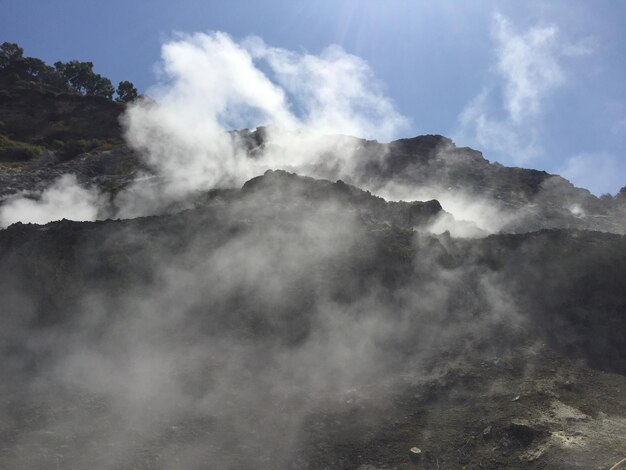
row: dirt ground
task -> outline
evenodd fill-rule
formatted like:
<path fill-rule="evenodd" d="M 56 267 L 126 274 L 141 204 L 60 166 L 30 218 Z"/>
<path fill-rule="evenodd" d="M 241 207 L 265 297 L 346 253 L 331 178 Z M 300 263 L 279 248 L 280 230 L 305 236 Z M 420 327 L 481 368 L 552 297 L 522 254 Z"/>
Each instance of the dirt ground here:
<path fill-rule="evenodd" d="M 390 469 L 526 469 L 609 469 L 626 456 L 626 377 L 592 370 L 546 352 L 535 360 L 524 362 L 500 358 L 457 367 L 426 383 L 408 385 L 403 395 L 395 396 L 383 413 L 369 413 L 366 400 L 360 404 L 358 398 L 351 398 L 342 412 L 311 420 L 309 468 L 353 468 L 361 470 Z M 416 446 L 423 452 L 417 462 L 411 462 L 408 450 Z M 385 416 L 383 422 L 376 421 L 372 415 Z"/>

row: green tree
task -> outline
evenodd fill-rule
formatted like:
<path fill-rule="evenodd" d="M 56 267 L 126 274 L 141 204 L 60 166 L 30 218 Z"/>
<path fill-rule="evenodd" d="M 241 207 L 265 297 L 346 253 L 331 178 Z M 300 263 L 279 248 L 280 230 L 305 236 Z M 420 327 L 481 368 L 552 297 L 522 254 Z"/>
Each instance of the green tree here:
<path fill-rule="evenodd" d="M 57 85 L 61 84 L 59 78 L 54 68 L 46 64 L 42 60 L 31 57 L 24 57 L 14 63 L 14 67 L 18 72 L 22 78 L 37 81 L 43 84 Z"/>
<path fill-rule="evenodd" d="M 109 79 L 93 72 L 93 62 L 82 62 L 74 60 L 69 62 L 65 63 L 59 61 L 54 64 L 56 70 L 65 82 L 70 90 L 77 93 L 85 95 L 102 96 L 111 100 L 115 90 Z"/>
<path fill-rule="evenodd" d="M 110 80 L 94 72 L 92 62 L 83 62 L 76 60 L 65 62 L 57 61 L 52 68 L 41 60 L 33 57 L 24 57 L 22 48 L 14 43 L 5 42 L 0 45 L 0 83 L 4 86 L 12 86 L 20 82 L 23 86 L 34 85 L 44 89 L 56 92 L 69 92 L 83 95 L 100 96 L 111 100 L 116 91 Z M 137 97 L 137 91 L 131 82 L 120 82 L 117 92 L 119 101 L 131 101 Z"/>
<path fill-rule="evenodd" d="M 118 83 L 117 92 L 117 101 L 126 103 L 134 101 L 138 96 L 138 92 L 136 88 L 131 81 L 122 81 Z"/>
<path fill-rule="evenodd" d="M 115 91 L 115 89 L 109 79 L 98 74 L 94 74 L 89 77 L 89 80 L 86 89 L 86 95 L 99 96 L 104 97 L 111 100 Z"/>
<path fill-rule="evenodd" d="M 54 63 L 54 66 L 57 72 L 66 83 L 70 91 L 82 94 L 86 94 L 90 76 L 93 75 L 93 62 L 82 62 L 75 60 L 65 63 L 59 61 Z"/>
<path fill-rule="evenodd" d="M 22 59 L 23 57 L 23 49 L 15 43 L 4 42 L 0 46 L 0 68 L 4 68 Z"/>

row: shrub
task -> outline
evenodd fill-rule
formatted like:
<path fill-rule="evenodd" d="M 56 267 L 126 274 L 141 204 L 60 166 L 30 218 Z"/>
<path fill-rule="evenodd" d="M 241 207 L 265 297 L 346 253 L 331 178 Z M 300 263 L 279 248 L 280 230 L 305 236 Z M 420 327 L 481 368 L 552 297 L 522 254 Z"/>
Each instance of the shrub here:
<path fill-rule="evenodd" d="M 40 146 L 34 145 L 23 142 L 15 141 L 0 133 L 0 161 L 5 162 L 20 162 L 29 161 L 37 157 L 44 149 Z"/>
<path fill-rule="evenodd" d="M 138 98 L 138 92 L 135 86 L 131 82 L 127 81 L 121 81 L 118 86 L 117 91 L 117 101 L 126 103 L 131 102 Z"/>
<path fill-rule="evenodd" d="M 52 148 L 61 161 L 66 161 L 74 158 L 82 154 L 97 150 L 101 151 L 110 149 L 118 142 L 113 140 L 99 139 L 75 139 L 64 142 L 57 140 L 53 141 Z"/>

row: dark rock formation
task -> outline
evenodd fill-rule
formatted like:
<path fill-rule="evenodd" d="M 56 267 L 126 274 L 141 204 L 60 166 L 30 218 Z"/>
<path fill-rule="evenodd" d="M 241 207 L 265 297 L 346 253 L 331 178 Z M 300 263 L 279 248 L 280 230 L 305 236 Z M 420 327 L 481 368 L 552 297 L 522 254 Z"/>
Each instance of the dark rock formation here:
<path fill-rule="evenodd" d="M 354 151 L 354 171 L 348 176 L 321 164 L 302 169 L 309 175 L 325 174 L 323 180 L 276 169 L 247 181 L 242 188 L 216 189 L 168 205 L 150 217 L 85 223 L 63 220 L 44 225 L 16 223 L 0 233 L 0 468 L 258 468 L 262 469 L 381 468 L 608 468 L 623 457 L 626 377 L 626 190 L 599 198 L 555 175 L 491 163 L 475 150 L 456 147 L 449 138 L 429 135 L 387 143 L 335 136 Z M 27 88 L 0 95 L 0 115 L 8 159 L 0 163 L 0 202 L 21 191 L 33 197 L 62 174 L 74 174 L 81 185 L 98 187 L 115 205 L 115 197 L 141 175 L 161 181 L 132 149 L 118 143 L 120 105 L 98 98 L 53 93 Z M 436 198 L 423 202 L 392 202 L 376 196 L 390 184 L 481 201 L 508 215 L 501 231 L 490 236 L 468 222 L 462 227 L 481 237 L 472 239 L 431 233 L 433 225 L 460 224 Z M 233 132 L 253 159 L 268 148 L 268 128 Z"/>
<path fill-rule="evenodd" d="M 618 420 L 603 418 L 602 412 L 619 417 L 626 411 L 618 397 L 623 378 L 626 368 L 623 332 L 626 328 L 626 236 L 567 230 L 495 235 L 475 240 L 429 235 L 405 228 L 442 210 L 436 203 L 390 203 L 342 182 L 332 183 L 275 171 L 247 182 L 241 191 L 215 191 L 197 208 L 175 214 L 127 220 L 86 223 L 62 221 L 43 226 L 16 224 L 0 232 L 1 358 L 0 412 L 9 416 L 0 428 L 5 450 L 0 456 L 2 467 L 45 468 L 51 451 L 65 468 L 106 467 L 113 460 L 123 467 L 163 468 L 173 459 L 183 459 L 186 467 L 255 468 L 409 468 L 407 450 L 418 442 L 425 450 L 419 463 L 428 467 L 561 468 L 619 461 Z M 558 442 L 585 438 L 585 445 L 573 452 Z"/>
<path fill-rule="evenodd" d="M 280 170 L 276 171 L 268 170 L 264 175 L 251 179 L 243 185 L 242 194 L 249 197 L 261 197 L 271 204 L 292 200 L 308 201 L 312 204 L 332 203 L 350 206 L 366 215 L 381 223 L 387 223 L 404 228 L 424 227 L 445 213 L 438 201 L 434 200 L 423 202 L 388 202 L 381 198 L 339 180 L 335 183 L 323 180 L 318 180 L 308 177 L 303 177 Z"/>

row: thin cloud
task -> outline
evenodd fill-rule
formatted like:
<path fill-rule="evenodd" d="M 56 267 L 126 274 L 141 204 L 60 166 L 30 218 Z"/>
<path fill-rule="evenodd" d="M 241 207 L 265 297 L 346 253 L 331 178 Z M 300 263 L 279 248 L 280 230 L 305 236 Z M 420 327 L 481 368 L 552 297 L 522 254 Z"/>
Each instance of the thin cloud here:
<path fill-rule="evenodd" d="M 507 18 L 500 14 L 494 14 L 491 33 L 494 49 L 494 62 L 491 72 L 492 85 L 485 85 L 480 94 L 468 103 L 459 116 L 458 139 L 478 146 L 516 164 L 524 164 L 542 155 L 541 134 L 541 121 L 546 101 L 567 82 L 567 74 L 561 62 L 561 58 L 585 55 L 591 52 L 592 46 L 589 40 L 576 43 L 568 43 L 560 38 L 558 26 L 553 25 L 532 27 L 524 31 L 518 31 Z"/>
<path fill-rule="evenodd" d="M 517 124 L 509 118 L 501 120 L 491 117 L 488 110 L 491 97 L 489 90 L 485 89 L 471 101 L 461 113 L 459 117 L 460 128 L 457 132 L 456 140 L 460 142 L 468 142 L 484 151 L 512 159 L 515 164 L 523 164 L 539 156 L 542 152 L 539 142 L 538 130 L 534 126 L 523 123 Z"/>
<path fill-rule="evenodd" d="M 523 33 L 518 33 L 507 19 L 499 14 L 494 15 L 492 36 L 496 44 L 496 71 L 503 81 L 503 103 L 509 119 L 514 123 L 521 123 L 525 120 L 537 117 L 541 112 L 543 100 L 564 82 L 564 73 L 558 61 L 559 49 L 559 44 L 557 40 L 558 28 L 553 25 L 546 27 L 534 27 Z"/>

